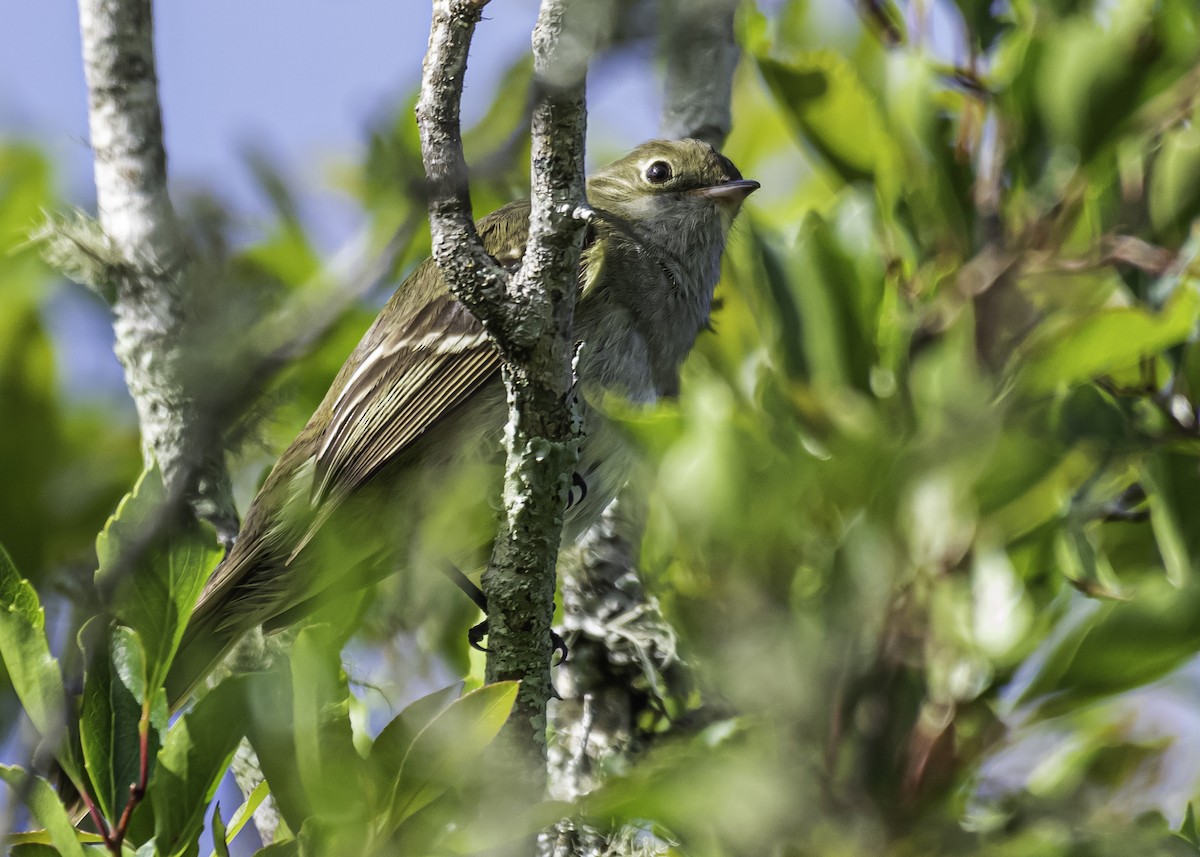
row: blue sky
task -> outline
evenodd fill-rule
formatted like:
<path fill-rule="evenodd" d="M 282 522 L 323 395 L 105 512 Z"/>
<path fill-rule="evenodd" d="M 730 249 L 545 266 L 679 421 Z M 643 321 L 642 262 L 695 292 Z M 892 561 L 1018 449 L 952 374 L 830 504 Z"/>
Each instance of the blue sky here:
<path fill-rule="evenodd" d="M 330 250 L 351 227 L 352 215 L 321 191 L 329 164 L 360 152 L 368 120 L 417 86 L 428 33 L 430 4 L 425 0 L 174 0 L 156 3 L 156 42 L 171 182 L 215 189 L 244 215 L 262 209 L 240 155 L 248 144 L 266 150 L 319 203 L 316 227 Z M 46 146 L 60 165 L 63 193 L 68 202 L 90 207 L 92 200 L 90 153 L 87 148 L 86 100 L 75 3 L 62 0 L 14 1 L 5 4 L 3 32 L 0 36 L 0 135 L 32 138 Z M 610 150 L 628 148 L 657 131 L 658 89 L 645 57 L 602 66 L 591 81 L 592 139 Z M 537 0 L 495 0 L 477 31 L 463 106 L 468 118 L 486 106 L 499 73 L 529 46 L 529 32 L 537 12 Z"/>
<path fill-rule="evenodd" d="M 171 0 L 155 3 L 157 56 L 170 179 L 173 189 L 202 188 L 228 203 L 246 238 L 255 237 L 255 219 L 268 211 L 242 158 L 248 146 L 263 152 L 290 178 L 318 247 L 331 254 L 356 231 L 359 216 L 352 202 L 330 188 L 329 175 L 334 164 L 352 163 L 362 153 L 369 123 L 417 87 L 428 34 L 431 4 L 426 0 Z M 66 0 L 4 1 L 4 27 L 0 29 L 0 138 L 34 140 L 56 160 L 63 203 L 95 209 L 76 3 Z M 58 290 L 46 316 L 59 347 L 61 380 L 70 396 L 107 400 L 133 418 L 121 374 L 110 349 L 111 333 L 104 312 L 72 290 Z M 622 54 L 619 60 L 600 63 L 589 86 L 591 151 L 618 152 L 656 134 L 660 95 L 647 48 L 643 55 Z M 486 108 L 502 71 L 529 48 L 529 32 L 536 18 L 538 0 L 494 0 L 476 33 L 464 97 L 464 116 L 468 121 Z"/>

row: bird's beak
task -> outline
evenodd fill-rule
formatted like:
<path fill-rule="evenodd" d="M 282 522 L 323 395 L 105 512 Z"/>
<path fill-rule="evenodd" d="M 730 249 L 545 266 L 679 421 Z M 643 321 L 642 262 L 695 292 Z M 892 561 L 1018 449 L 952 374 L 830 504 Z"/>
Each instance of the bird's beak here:
<path fill-rule="evenodd" d="M 730 181 L 696 190 L 696 194 L 719 202 L 740 203 L 750 194 L 762 186 L 757 181 L 740 179 Z"/>

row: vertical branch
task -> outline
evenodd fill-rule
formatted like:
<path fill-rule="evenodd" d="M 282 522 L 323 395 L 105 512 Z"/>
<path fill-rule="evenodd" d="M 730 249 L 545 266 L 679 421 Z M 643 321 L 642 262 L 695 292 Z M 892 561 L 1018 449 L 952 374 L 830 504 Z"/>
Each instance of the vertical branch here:
<path fill-rule="evenodd" d="M 487 681 L 521 678 L 524 683 L 513 721 L 529 732 L 519 740 L 541 757 L 545 751 L 545 707 L 550 691 L 550 624 L 554 610 L 555 570 L 569 478 L 578 457 L 578 428 L 573 389 L 573 318 L 583 232 L 573 214 L 584 198 L 583 163 L 585 126 L 584 87 L 586 57 L 571 53 L 563 34 L 565 11 L 571 0 L 543 0 L 533 39 L 535 84 L 539 89 L 532 118 L 532 187 L 530 233 L 524 262 L 513 278 L 511 292 L 518 306 L 539 306 L 540 336 L 527 361 L 507 361 L 504 371 L 509 403 L 509 423 L 506 431 L 505 520 L 483 586 L 489 605 L 491 651 L 487 660 Z"/>
<path fill-rule="evenodd" d="M 525 764 L 526 785 L 537 791 L 544 780 L 545 710 L 550 691 L 551 625 L 555 586 L 554 575 L 569 477 L 578 455 L 578 432 L 573 395 L 573 317 L 582 229 L 574 214 L 583 199 L 584 85 L 587 57 L 572 50 L 562 36 L 570 0 L 543 0 L 533 38 L 537 95 L 532 120 L 532 203 L 529 240 L 521 267 L 510 276 L 486 253 L 472 224 L 459 125 L 459 107 L 470 39 L 487 0 L 436 0 L 417 113 L 429 186 L 434 258 L 453 293 L 480 319 L 505 358 L 504 377 L 508 393 L 509 419 L 505 434 L 504 519 L 484 581 L 490 624 L 487 680 L 520 679 L 523 685 L 510 723 L 509 738 Z"/>
<path fill-rule="evenodd" d="M 643 748 L 638 724 L 647 716 L 660 718 L 667 698 L 680 696 L 689 679 L 675 652 L 675 634 L 642 584 L 636 561 L 644 508 L 628 485 L 563 564 L 563 610 L 566 629 L 574 635 L 572 660 L 562 669 L 559 680 L 566 699 L 554 709 L 554 736 L 548 759 L 551 796 L 572 801 L 601 784 L 602 772 L 627 765 Z M 660 0 L 660 46 L 666 62 L 666 88 L 661 124 L 665 137 L 694 137 L 719 147 L 730 132 L 732 81 L 739 54 L 732 23 L 737 0 Z M 601 831 L 578 819 L 560 824 L 544 851 L 556 857 L 579 857 L 596 854 L 615 855 L 637 852 L 629 828 Z"/>
<path fill-rule="evenodd" d="M 661 125 L 664 136 L 677 139 L 693 137 L 720 148 L 731 127 L 730 101 L 733 75 L 740 53 L 734 37 L 733 19 L 738 0 L 661 0 L 662 29 L 660 35 L 661 49 L 666 61 L 665 95 Z"/>
<path fill-rule="evenodd" d="M 167 193 L 165 153 L 154 56 L 151 0 L 78 0 L 100 226 L 111 257 L 105 282 L 96 285 L 114 309 L 115 350 L 124 368 L 127 385 L 137 407 L 147 463 L 157 460 L 170 493 L 188 498 L 199 515 L 213 522 L 225 541 L 237 534 L 236 518 L 221 448 L 186 379 L 197 377 L 193 351 L 185 347 L 192 265 L 180 225 Z"/>

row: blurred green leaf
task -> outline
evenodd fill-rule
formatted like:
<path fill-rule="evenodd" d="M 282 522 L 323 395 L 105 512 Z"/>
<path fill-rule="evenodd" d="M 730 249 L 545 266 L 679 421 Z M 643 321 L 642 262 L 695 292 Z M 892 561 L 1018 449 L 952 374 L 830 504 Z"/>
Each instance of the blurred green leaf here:
<path fill-rule="evenodd" d="M 115 618 L 137 632 L 146 650 L 148 687 L 161 687 L 192 610 L 206 580 L 222 556 L 212 528 L 188 515 L 167 516 L 169 511 L 157 468 L 146 471 L 130 493 L 123 499 L 97 539 L 96 548 L 99 563 L 95 581 L 102 592 L 107 593 Z"/>
<path fill-rule="evenodd" d="M 78 835 L 60 798 L 46 781 L 15 766 L 0 765 L 0 776 L 28 808 L 34 819 L 44 827 L 58 854 L 68 857 L 84 857 L 84 851 Z"/>
<path fill-rule="evenodd" d="M 156 846 L 159 853 L 168 857 L 185 854 L 195 846 L 203 826 L 204 814 L 241 739 L 237 725 L 245 720 L 245 696 L 249 683 L 245 678 L 234 676 L 226 679 L 207 693 L 167 731 L 150 782 L 149 794 L 154 808 Z M 236 826 L 230 836 L 237 834 Z"/>
<path fill-rule="evenodd" d="M 1144 30 L 1149 21 L 1148 4 L 1139 2 L 1119 4 L 1144 10 L 1141 14 L 1113 15 L 1108 22 L 1098 22 L 1089 15 L 1081 15 L 1053 29 L 1051 45 L 1038 69 L 1040 88 L 1039 105 L 1043 120 L 1059 141 L 1074 146 L 1085 162 L 1117 137 L 1114 132 L 1141 101 L 1144 85 L 1152 67 L 1154 38 Z"/>
<path fill-rule="evenodd" d="M 844 182 L 873 181 L 886 209 L 894 204 L 901 179 L 898 153 L 876 101 L 867 91 L 851 63 L 833 51 L 818 51 L 793 55 L 784 60 L 758 55 L 757 61 L 764 78 L 779 101 L 787 110 L 801 138 L 811 144 Z"/>
<path fill-rule="evenodd" d="M 368 758 L 373 774 L 381 791 L 390 788 L 417 734 L 456 699 L 462 695 L 462 682 L 429 694 L 413 702 L 396 715 L 380 732 L 373 743 Z"/>
<path fill-rule="evenodd" d="M 310 802 L 324 816 L 355 815 L 364 812 L 363 791 L 365 784 L 360 777 L 364 767 L 354 745 L 349 713 L 349 687 L 340 660 L 341 638 L 330 625 L 305 626 L 296 638 L 291 655 L 294 736 L 298 769 Z"/>
<path fill-rule="evenodd" d="M 13 557 L 35 582 L 45 577 L 49 543 L 55 538 L 56 508 L 40 491 L 56 472 L 56 463 L 63 453 L 60 404 L 55 391 L 55 357 L 49 337 L 33 302 L 25 303 L 16 294 L 0 288 L 0 410 L 6 415 L 0 450 L 0 471 L 7 475 L 0 491 L 0 537 L 12 552 Z M 0 268 L 0 283 L 9 284 Z"/>
<path fill-rule="evenodd" d="M 515 701 L 519 686 L 518 682 L 498 682 L 478 689 L 462 696 L 434 718 L 413 740 L 393 783 L 384 830 L 390 832 L 446 791 L 468 781 L 483 751 L 495 738 L 506 721 Z"/>
<path fill-rule="evenodd" d="M 1014 366 L 1023 388 L 1033 396 L 1050 392 L 1061 386 L 1090 380 L 1106 373 L 1131 366 L 1165 349 L 1183 342 L 1190 336 L 1200 315 L 1200 289 L 1193 281 L 1174 291 L 1160 312 L 1154 313 L 1135 307 L 1104 309 L 1067 324 L 1064 328 L 1040 338 Z"/>
<path fill-rule="evenodd" d="M 297 750 L 293 732 L 293 701 L 290 665 L 282 659 L 271 670 L 247 676 L 246 709 L 242 725 L 260 763 L 263 774 L 270 785 L 273 802 L 291 831 L 299 831 L 305 821 L 314 811 L 307 798 L 303 779 L 297 765 Z"/>
<path fill-rule="evenodd" d="M 26 244 L 30 231 L 39 224 L 52 201 L 50 164 L 45 155 L 33 145 L 5 141 L 0 143 L 0 257 L 5 260 L 0 265 L 11 265 L 11 253 Z"/>
<path fill-rule="evenodd" d="M 805 218 L 793 257 L 790 283 L 800 314 L 800 337 L 813 383 L 830 387 L 851 386 L 864 393 L 871 392 L 871 369 L 877 362 L 876 330 L 882 283 L 861 278 L 830 223 L 814 213 Z"/>
<path fill-rule="evenodd" d="M 35 591 L 28 581 L 21 578 L 4 548 L 0 545 L 0 653 L 12 684 L 26 714 L 39 734 L 51 741 L 56 748 L 56 758 L 75 783 L 82 783 L 82 768 L 68 741 L 63 741 L 66 724 L 67 700 L 58 661 L 51 656 L 45 632 L 45 614 Z"/>
<path fill-rule="evenodd" d="M 1200 212 L 1200 129 L 1194 123 L 1195 117 L 1186 125 L 1168 132 L 1164 137 L 1161 149 L 1152 167 L 1149 186 L 1149 212 L 1155 229 L 1162 232 L 1172 228 L 1185 229 Z"/>
<path fill-rule="evenodd" d="M 1099 604 L 1048 649 L 1044 661 L 1019 698 L 1023 702 L 1045 697 L 1050 700 L 1048 712 L 1061 710 L 1061 706 L 1113 694 L 1158 678 L 1190 657 L 1200 648 L 1200 589 L 1192 585 L 1181 590 L 1161 578 L 1142 582 L 1128 600 Z"/>

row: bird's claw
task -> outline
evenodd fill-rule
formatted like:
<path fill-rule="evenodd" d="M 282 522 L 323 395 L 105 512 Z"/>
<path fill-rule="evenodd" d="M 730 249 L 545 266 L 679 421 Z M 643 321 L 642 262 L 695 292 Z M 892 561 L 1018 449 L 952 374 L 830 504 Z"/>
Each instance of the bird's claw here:
<path fill-rule="evenodd" d="M 568 510 L 581 503 L 585 500 L 588 494 L 588 487 L 586 481 L 582 475 L 576 471 L 573 471 L 571 479 L 571 485 L 568 491 L 566 509 Z M 576 488 L 579 492 L 576 498 Z"/>
<path fill-rule="evenodd" d="M 555 631 L 551 630 L 551 640 L 554 652 L 560 653 L 559 661 L 553 666 L 559 666 L 566 662 L 569 656 L 569 649 L 564 639 L 559 635 Z"/>
<path fill-rule="evenodd" d="M 487 635 L 489 631 L 489 623 L 486 619 L 470 628 L 467 635 L 469 645 L 474 649 L 485 653 L 489 650 L 482 645 L 482 641 Z M 565 662 L 569 656 L 569 648 L 564 639 L 551 629 L 551 640 L 554 652 L 559 654 L 559 660 L 553 665 L 558 666 Z"/>
<path fill-rule="evenodd" d="M 488 652 L 488 649 L 482 645 L 481 641 L 487 636 L 489 629 L 489 624 L 486 618 L 468 630 L 468 641 L 470 646 L 477 651 Z"/>

